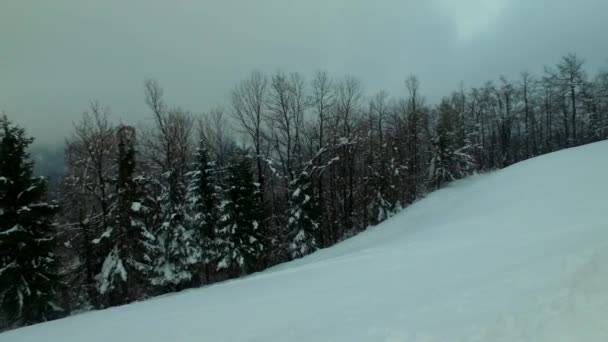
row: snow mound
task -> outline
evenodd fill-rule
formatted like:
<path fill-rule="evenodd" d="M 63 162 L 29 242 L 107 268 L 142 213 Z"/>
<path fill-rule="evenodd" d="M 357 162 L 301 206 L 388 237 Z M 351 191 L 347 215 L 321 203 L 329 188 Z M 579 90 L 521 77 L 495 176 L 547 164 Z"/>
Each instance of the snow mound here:
<path fill-rule="evenodd" d="M 245 278 L 130 305 L 81 315 L 0 334 L 0 342 L 59 341 L 63 342 L 260 341 L 608 341 L 608 180 L 608 141 L 537 157 L 491 174 L 469 177 L 432 194 L 380 225 L 326 250 Z"/>

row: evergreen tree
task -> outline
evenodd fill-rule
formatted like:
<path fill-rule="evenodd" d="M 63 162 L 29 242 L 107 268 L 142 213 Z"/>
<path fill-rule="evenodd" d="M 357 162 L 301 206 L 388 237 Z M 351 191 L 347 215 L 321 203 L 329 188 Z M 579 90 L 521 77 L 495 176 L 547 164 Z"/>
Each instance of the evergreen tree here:
<path fill-rule="evenodd" d="M 218 236 L 221 242 L 219 261 L 217 265 L 217 269 L 226 269 L 230 272 L 239 272 L 246 273 L 254 270 L 261 259 L 264 251 L 260 229 L 261 208 L 259 203 L 258 186 L 254 181 L 251 162 L 249 157 L 243 154 L 236 157 L 228 168 L 227 188 L 224 195 L 224 200 L 222 204 L 222 215 L 219 222 Z"/>
<path fill-rule="evenodd" d="M 372 200 L 370 204 L 370 208 L 372 209 L 372 213 L 375 213 L 376 217 L 373 217 L 373 223 L 377 224 L 393 216 L 398 209 L 399 209 L 399 205 L 393 205 L 386 197 L 380 189 Z"/>
<path fill-rule="evenodd" d="M 105 239 L 109 251 L 103 263 L 101 271 L 97 276 L 99 292 L 108 296 L 110 306 L 126 303 L 141 298 L 152 268 L 152 260 L 155 250 L 155 237 L 148 229 L 146 217 L 151 209 L 147 206 L 146 196 L 141 187 L 143 183 L 141 177 L 135 178 L 134 174 L 136 165 L 135 154 L 135 130 L 131 127 L 123 126 L 118 129 L 118 151 L 117 164 L 118 168 L 117 187 L 111 218 L 113 225 L 109 231 L 100 238 Z"/>
<path fill-rule="evenodd" d="M 154 270 L 155 275 L 152 279 L 152 283 L 160 287 L 162 292 L 180 290 L 189 286 L 194 277 L 195 265 L 201 260 L 201 250 L 197 241 L 196 232 L 188 225 L 187 208 L 185 201 L 185 185 L 180 182 L 174 184 L 172 173 L 175 171 L 169 171 L 163 175 L 167 179 L 161 191 L 159 214 L 161 219 L 159 226 L 155 233 L 158 241 L 159 254 L 155 261 Z M 165 186 L 172 183 L 172 186 Z"/>
<path fill-rule="evenodd" d="M 208 152 L 205 141 L 201 139 L 195 156 L 195 160 L 194 170 L 187 174 L 189 181 L 187 201 L 189 206 L 189 224 L 191 228 L 196 234 L 197 244 L 200 249 L 201 263 L 205 271 L 206 281 L 209 281 L 211 269 L 210 265 L 217 261 L 219 251 L 216 239 L 216 228 L 219 217 L 219 201 L 220 197 L 216 188 L 214 174 L 215 163 L 209 161 Z"/>
<path fill-rule="evenodd" d="M 291 182 L 290 208 L 288 226 L 290 234 L 290 241 L 289 250 L 292 258 L 298 258 L 311 253 L 318 249 L 319 231 L 319 211 L 318 202 L 314 194 L 309 173 L 305 169 L 298 177 Z"/>
<path fill-rule="evenodd" d="M 199 262 L 200 258 L 200 250 L 196 240 L 195 232 L 185 223 L 186 208 L 184 204 L 180 205 L 167 205 L 161 206 L 161 216 L 163 219 L 156 234 L 160 250 L 160 255 L 156 260 L 154 268 L 155 274 L 152 280 L 153 284 L 159 286 L 164 291 L 169 291 L 182 289 L 188 286 L 193 277 L 193 269 L 195 264 Z"/>
<path fill-rule="evenodd" d="M 26 150 L 33 140 L 26 136 L 25 130 L 14 125 L 4 116 L 0 120 L 0 306 L 5 316 L 10 322 L 25 325 L 48 320 L 54 318 L 61 309 L 53 302 L 59 285 L 55 252 L 55 225 L 52 220 L 58 209 L 57 205 L 45 203 L 46 191 L 46 180 L 32 176 L 33 163 L 28 161 L 29 155 Z"/>

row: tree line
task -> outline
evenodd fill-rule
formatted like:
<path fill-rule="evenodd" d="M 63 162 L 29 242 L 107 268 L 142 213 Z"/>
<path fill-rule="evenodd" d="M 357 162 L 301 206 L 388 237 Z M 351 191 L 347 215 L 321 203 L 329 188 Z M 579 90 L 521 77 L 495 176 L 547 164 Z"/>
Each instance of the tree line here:
<path fill-rule="evenodd" d="M 496 170 L 531 157 L 606 138 L 608 114 L 608 71 L 600 71 L 590 76 L 577 56 L 571 53 L 539 75 L 523 72 L 514 82 L 502 76 L 479 87 L 458 89 L 435 105 L 425 102 L 418 78 L 411 76 L 405 82 L 405 93 L 395 98 L 383 91 L 367 96 L 360 81 L 352 77 L 335 78 L 323 71 L 316 72 L 309 81 L 297 73 L 276 72 L 270 75 L 254 71 L 231 91 L 228 104 L 200 116 L 166 103 L 163 89 L 156 80 L 145 80 L 144 92 L 152 123 L 136 127 L 116 124 L 110 120 L 110 109 L 93 101 L 65 143 L 65 172 L 56 191 L 48 194 L 44 178 L 34 177 L 27 150 L 33 139 L 5 116 L 0 122 L 0 302 L 6 327 L 26 325 L 86 310 L 106 308 L 252 273 L 333 245 L 388 218 L 431 191 L 470 174 Z"/>

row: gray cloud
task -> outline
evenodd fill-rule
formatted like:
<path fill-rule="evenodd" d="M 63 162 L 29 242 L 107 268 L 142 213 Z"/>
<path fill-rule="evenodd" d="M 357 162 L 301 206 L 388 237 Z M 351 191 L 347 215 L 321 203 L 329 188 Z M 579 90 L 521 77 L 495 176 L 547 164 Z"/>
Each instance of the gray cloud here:
<path fill-rule="evenodd" d="M 399 1 L 325 0 L 292 1 L 282 0 L 238 1 L 234 0 L 176 1 L 144 0 L 66 0 L 44 1 L 4 0 L 0 6 L 0 108 L 28 128 L 42 142 L 60 141 L 71 129 L 71 122 L 78 119 L 90 99 L 97 99 L 111 107 L 116 120 L 135 122 L 147 117 L 141 84 L 146 77 L 156 77 L 165 88 L 168 102 L 197 112 L 204 111 L 225 100 L 230 89 L 254 68 L 270 72 L 281 69 L 310 75 L 317 68 L 326 69 L 336 76 L 350 74 L 362 79 L 368 92 L 385 89 L 396 95 L 403 91 L 403 79 L 412 72 L 420 77 L 427 98 L 434 100 L 458 87 L 461 81 L 468 85 L 475 85 L 503 74 L 514 77 L 522 70 L 542 70 L 543 65 L 556 63 L 562 54 L 573 51 L 585 58 L 592 69 L 602 66 L 608 53 L 604 35 L 608 30 L 605 14 L 608 10 L 608 3 L 603 0 L 566 1 L 562 0 L 466 0 Z"/>

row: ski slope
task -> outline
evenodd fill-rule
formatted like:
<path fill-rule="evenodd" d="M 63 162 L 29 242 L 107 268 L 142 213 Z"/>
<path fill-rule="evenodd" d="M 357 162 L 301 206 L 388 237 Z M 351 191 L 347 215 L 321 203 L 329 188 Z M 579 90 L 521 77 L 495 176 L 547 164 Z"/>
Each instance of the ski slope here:
<path fill-rule="evenodd" d="M 538 157 L 490 174 L 470 177 L 431 194 L 386 222 L 340 244 L 307 257 L 245 278 L 154 299 L 144 302 L 81 315 L 0 334 L 0 342 L 32 342 L 44 341 L 73 342 L 256 341 L 573 341 L 608 341 L 608 141 Z"/>

